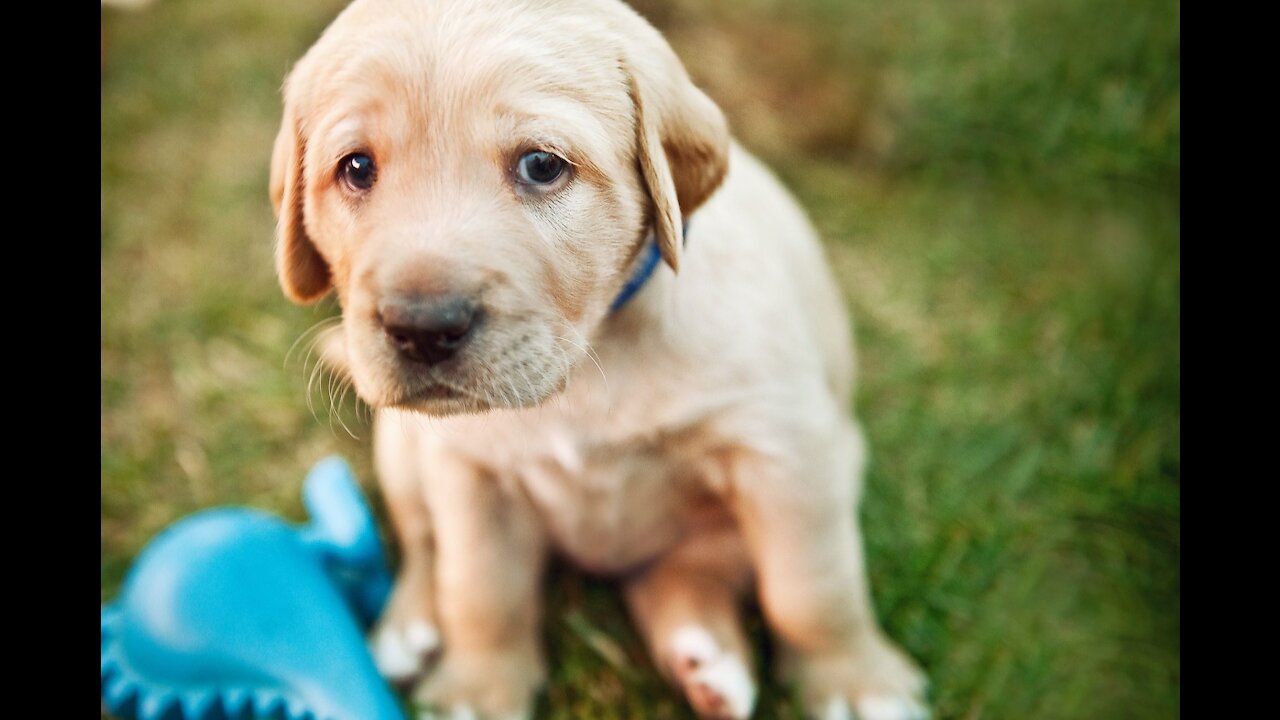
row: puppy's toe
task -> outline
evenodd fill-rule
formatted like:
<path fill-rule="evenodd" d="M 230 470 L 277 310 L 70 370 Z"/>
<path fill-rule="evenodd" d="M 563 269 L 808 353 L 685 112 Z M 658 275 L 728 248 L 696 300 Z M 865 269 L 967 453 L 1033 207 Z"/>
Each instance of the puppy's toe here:
<path fill-rule="evenodd" d="M 417 720 L 479 720 L 479 717 L 473 708 L 464 703 L 453 706 L 446 710 L 431 708 L 420 710 L 417 715 Z"/>
<path fill-rule="evenodd" d="M 477 655 L 461 654 L 446 650 L 439 661 L 413 690 L 413 701 L 419 709 L 418 720 L 529 720 L 532 716 L 533 700 L 546 675 L 540 658 L 530 652 L 511 652 Z"/>
<path fill-rule="evenodd" d="M 461 704 L 447 710 L 427 709 L 420 710 L 416 716 L 416 720 L 484 720 L 469 705 Z M 493 716 L 493 720 L 532 720 L 532 712 L 516 712 L 503 715 Z"/>
<path fill-rule="evenodd" d="M 926 707 L 912 698 L 887 695 L 870 695 L 861 697 L 854 703 L 856 714 L 851 713 L 849 704 L 843 697 L 834 697 L 829 700 L 818 715 L 819 720 L 867 720 L 929 720 L 930 714 Z"/>
<path fill-rule="evenodd" d="M 856 709 L 859 720 L 928 720 L 929 712 L 923 705 L 911 697 L 884 695 L 868 695 L 860 698 L 856 701 Z"/>
<path fill-rule="evenodd" d="M 756 687 L 744 662 L 733 653 L 723 651 L 709 633 L 701 627 L 688 626 L 676 632 L 672 642 L 674 653 L 673 664 L 677 680 L 682 684 L 688 701 L 703 720 L 746 720 L 752 712 L 756 695 Z"/>
<path fill-rule="evenodd" d="M 468 705 L 459 705 L 448 710 L 420 710 L 416 720 L 488 720 L 490 716 L 481 717 Z M 494 715 L 492 720 L 532 720 L 533 715 L 531 710 L 527 711 L 509 712 L 505 715 Z"/>
<path fill-rule="evenodd" d="M 930 714 L 925 699 L 927 681 L 917 665 L 903 652 L 889 641 L 879 636 L 869 636 L 839 652 L 792 657 L 789 666 L 799 682 L 809 716 L 824 720 L 928 720 Z"/>
<path fill-rule="evenodd" d="M 370 641 L 370 649 L 379 671 L 392 682 L 405 682 L 420 674 L 430 660 L 440 648 L 440 635 L 433 625 L 421 619 L 413 619 L 403 625 L 389 623 L 381 626 L 375 631 Z"/>
<path fill-rule="evenodd" d="M 436 708 L 427 708 L 417 713 L 417 720 L 483 720 L 471 706 L 461 702 L 460 705 L 455 705 L 447 710 L 436 710 Z M 528 715 L 515 714 L 501 717 L 494 717 L 494 720 L 530 720 Z"/>
<path fill-rule="evenodd" d="M 755 702 L 756 688 L 743 662 L 734 655 L 726 653 L 695 671 L 686 685 L 686 691 L 692 705 L 702 717 L 729 720 L 746 720 L 750 715 Z"/>
<path fill-rule="evenodd" d="M 815 716 L 819 720 L 852 720 L 852 714 L 846 700 L 841 697 L 833 697 L 827 702 Z"/>

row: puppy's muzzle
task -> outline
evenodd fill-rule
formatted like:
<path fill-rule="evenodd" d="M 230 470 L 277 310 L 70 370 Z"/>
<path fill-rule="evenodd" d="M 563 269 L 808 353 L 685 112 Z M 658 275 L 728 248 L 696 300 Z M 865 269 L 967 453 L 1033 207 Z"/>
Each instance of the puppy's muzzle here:
<path fill-rule="evenodd" d="M 394 297 L 379 302 L 377 317 L 393 345 L 405 359 L 430 366 L 439 364 L 453 357 L 471 338 L 482 317 L 481 308 L 470 298 L 457 295 Z"/>

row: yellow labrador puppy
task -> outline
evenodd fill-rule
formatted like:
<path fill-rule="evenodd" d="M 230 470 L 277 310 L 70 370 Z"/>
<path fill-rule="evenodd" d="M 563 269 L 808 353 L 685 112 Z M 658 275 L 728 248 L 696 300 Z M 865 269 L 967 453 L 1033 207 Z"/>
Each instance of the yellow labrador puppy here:
<path fill-rule="evenodd" d="M 371 643 L 381 667 L 391 678 L 418 679 L 416 698 L 453 717 L 524 718 L 547 674 L 539 645 L 539 582 L 548 552 L 560 552 L 591 571 L 617 576 L 655 660 L 703 718 L 748 718 L 757 689 L 738 615 L 744 593 L 754 591 L 810 711 L 819 717 L 891 720 L 925 717 L 921 673 L 876 624 L 868 590 L 856 510 L 865 455 L 861 433 L 849 415 L 853 370 L 849 323 L 814 231 L 796 203 L 760 163 L 731 141 L 721 112 L 692 82 L 660 34 L 620 0 L 354 0 L 299 62 L 286 80 L 284 119 L 274 150 L 270 192 L 278 214 L 278 271 L 286 295 L 305 304 L 335 289 L 343 310 L 342 354 L 360 397 L 377 410 L 376 459 L 404 559 L 397 587 Z"/>

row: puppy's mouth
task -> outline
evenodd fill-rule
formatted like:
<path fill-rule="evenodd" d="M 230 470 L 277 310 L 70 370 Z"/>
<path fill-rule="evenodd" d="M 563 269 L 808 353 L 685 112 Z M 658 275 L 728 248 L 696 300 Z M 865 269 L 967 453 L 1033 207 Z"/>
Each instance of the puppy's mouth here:
<path fill-rule="evenodd" d="M 423 388 L 411 391 L 404 391 L 388 399 L 386 406 L 403 409 L 420 404 L 436 401 L 452 401 L 468 397 L 463 393 L 443 385 L 435 384 Z"/>
<path fill-rule="evenodd" d="M 491 409 L 492 405 L 484 398 L 473 392 L 436 380 L 432 380 L 407 388 L 399 388 L 380 404 L 385 407 L 434 415 L 446 415 L 467 412 L 477 412 Z"/>
<path fill-rule="evenodd" d="M 445 415 L 531 408 L 540 405 L 565 388 L 575 355 L 571 352 L 576 346 L 561 348 L 554 340 L 557 335 L 541 323 L 493 323 L 463 346 L 440 358 L 424 358 L 420 347 L 415 354 L 406 352 L 401 342 L 378 326 L 370 327 L 353 337 L 350 370 L 359 394 L 372 407 L 412 411 L 430 415 Z"/>
<path fill-rule="evenodd" d="M 455 378 L 442 373 L 430 372 L 411 378 L 401 377 L 400 382 L 379 402 L 372 405 L 437 416 L 530 408 L 541 405 L 567 386 L 567 377 L 561 377 L 554 381 L 549 378 L 543 387 L 524 386 L 500 375 L 479 378 L 467 375 L 467 385 L 459 382 L 463 378 Z"/>

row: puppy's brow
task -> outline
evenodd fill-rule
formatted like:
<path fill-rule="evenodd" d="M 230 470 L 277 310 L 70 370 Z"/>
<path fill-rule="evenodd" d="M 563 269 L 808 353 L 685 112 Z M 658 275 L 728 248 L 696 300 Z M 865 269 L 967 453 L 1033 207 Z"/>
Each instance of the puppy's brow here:
<path fill-rule="evenodd" d="M 372 150 L 369 146 L 370 140 L 368 130 L 368 125 L 362 117 L 347 116 L 334 122 L 327 128 L 322 131 L 323 145 L 327 156 L 332 162 L 336 162 L 348 154 L 361 150 Z"/>
<path fill-rule="evenodd" d="M 512 150 L 537 149 L 553 152 L 562 157 L 577 169 L 603 176 L 604 172 L 595 159 L 606 157 L 611 147 L 608 135 L 603 126 L 581 106 L 573 102 L 565 103 L 554 103 L 560 107 L 543 109 L 561 111 L 534 114 L 516 110 L 510 110 L 503 113 L 500 123 L 504 132 L 514 145 Z"/>

